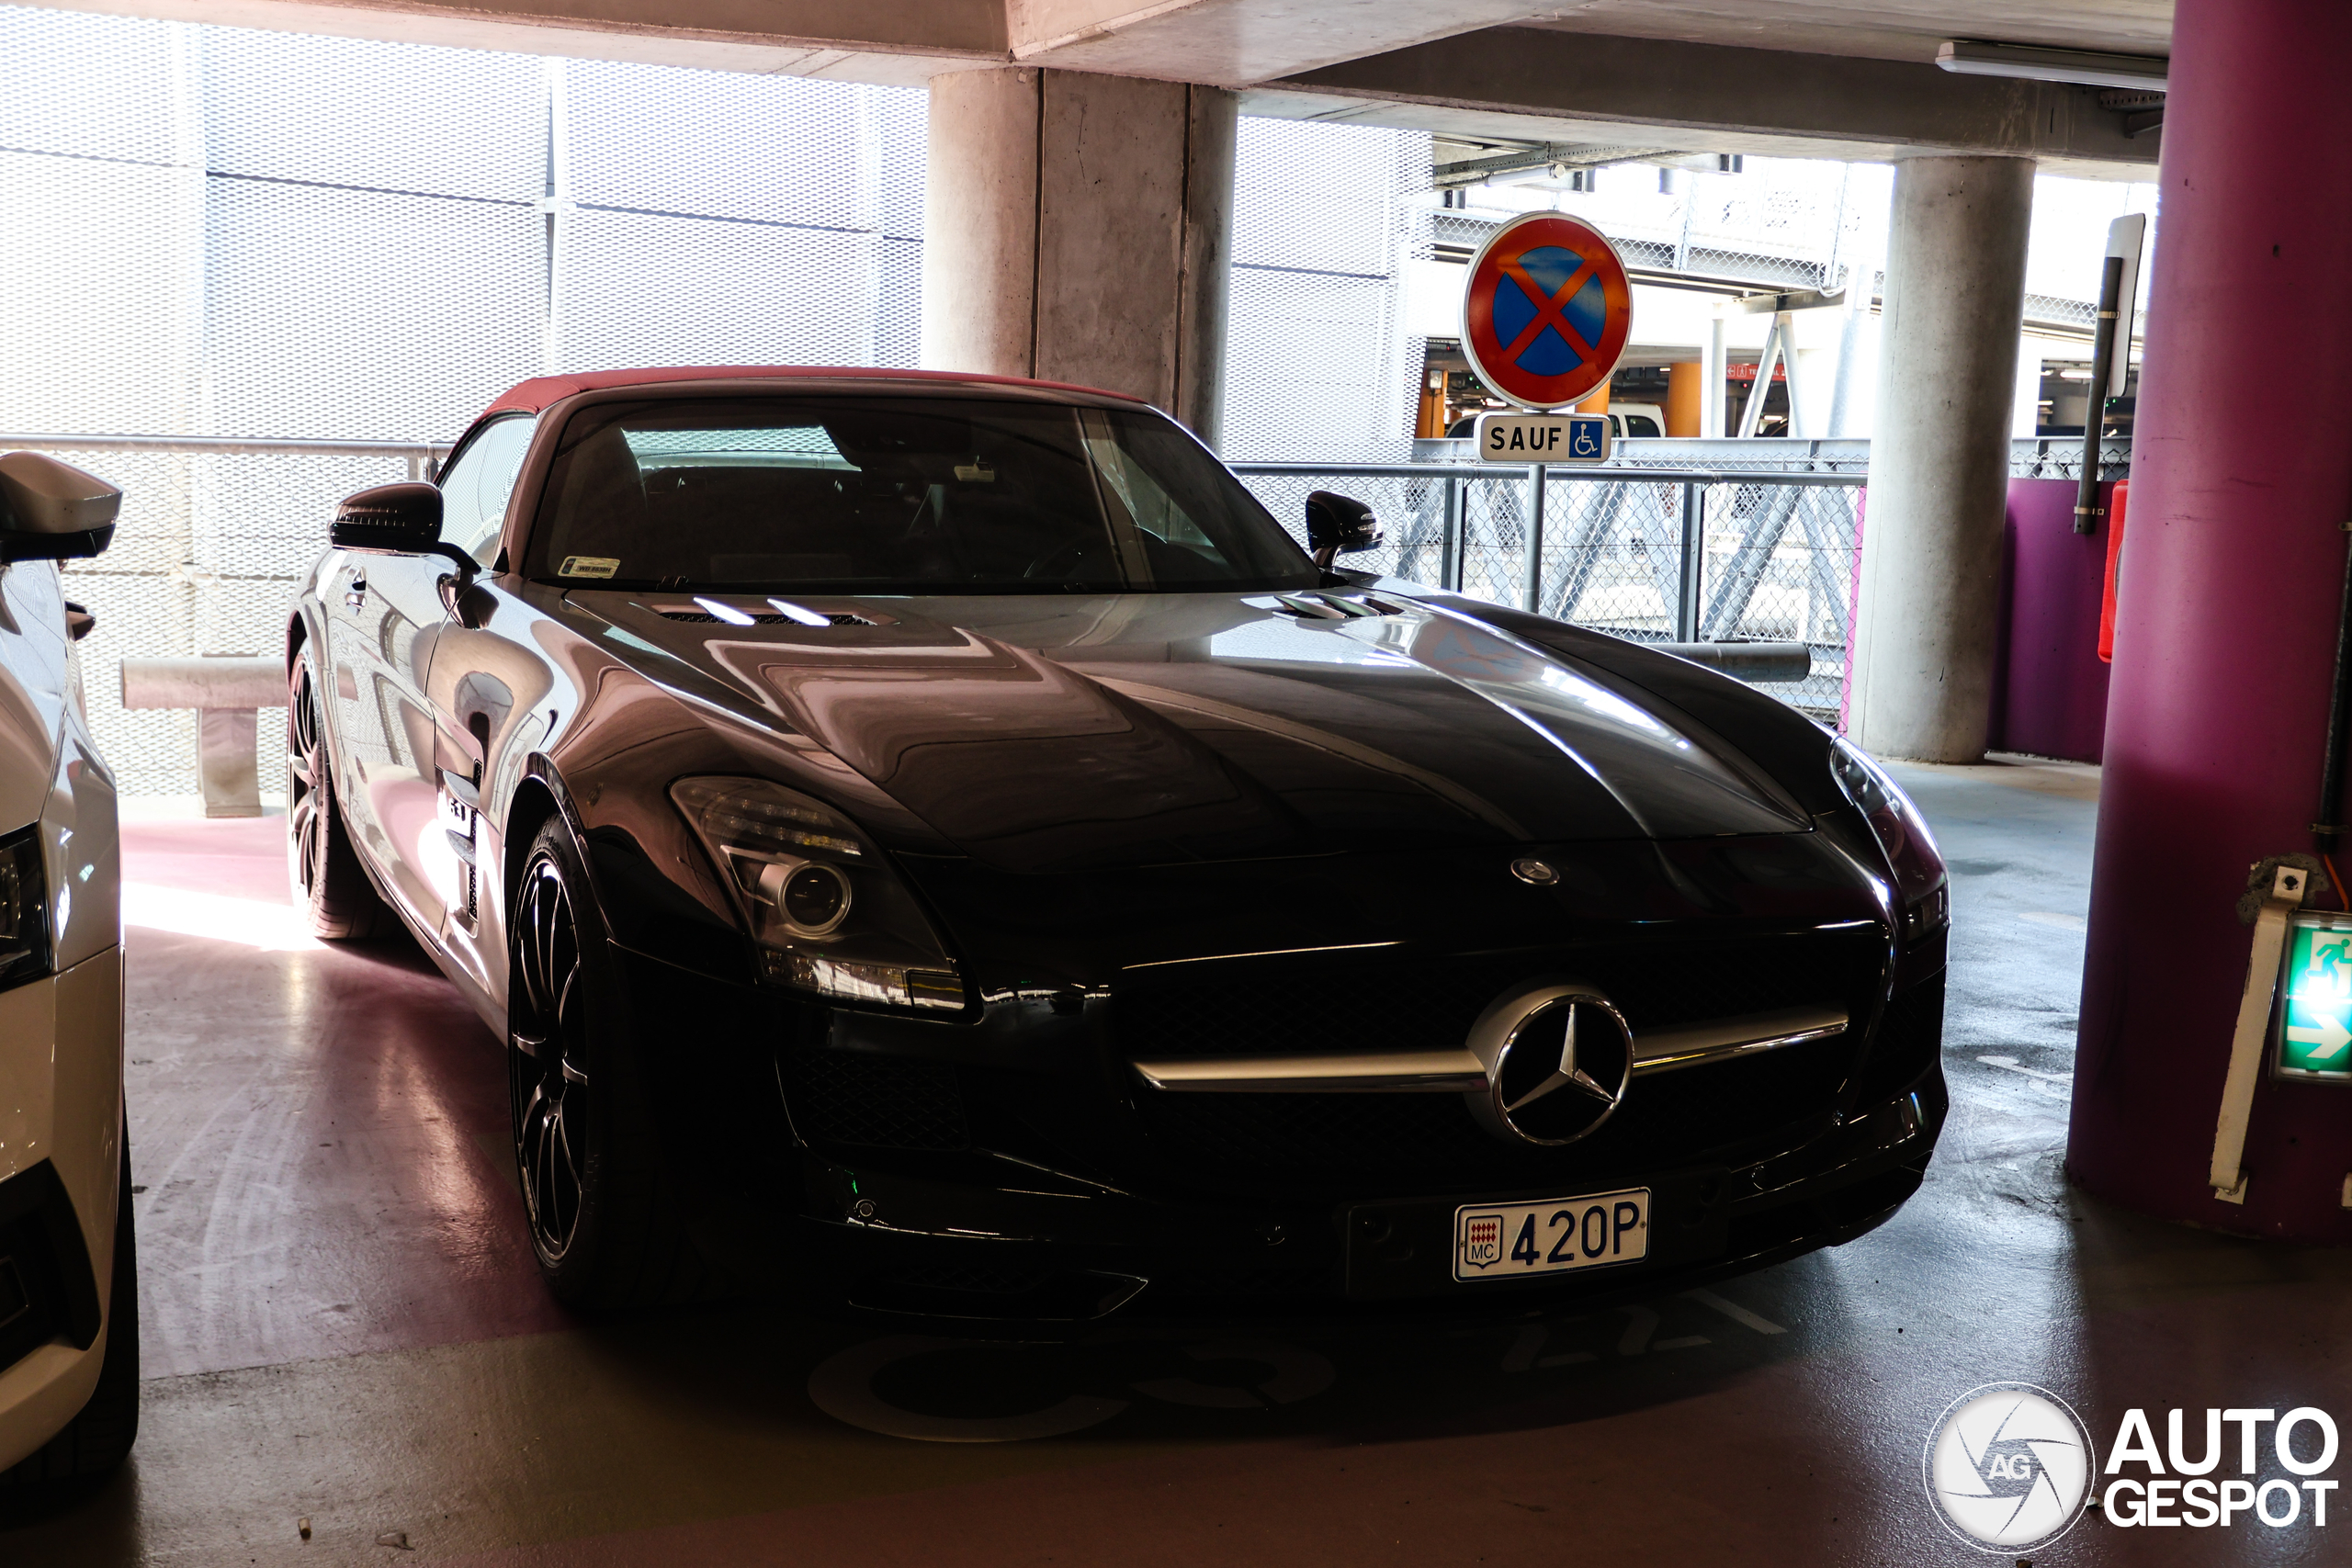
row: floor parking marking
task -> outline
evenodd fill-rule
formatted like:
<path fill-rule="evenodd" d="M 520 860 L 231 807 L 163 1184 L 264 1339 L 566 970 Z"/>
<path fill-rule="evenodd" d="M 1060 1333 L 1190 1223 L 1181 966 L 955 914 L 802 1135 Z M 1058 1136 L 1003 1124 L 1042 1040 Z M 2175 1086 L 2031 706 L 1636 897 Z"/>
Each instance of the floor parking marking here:
<path fill-rule="evenodd" d="M 1591 1362 L 1600 1359 L 1600 1353 L 1583 1348 L 1541 1354 L 1552 1333 L 1589 1320 L 1581 1315 L 1548 1323 L 1522 1325 L 1498 1366 L 1503 1372 L 1521 1373 L 1531 1370 Z M 1654 1352 L 1696 1348 L 1714 1343 L 1709 1337 L 1694 1335 L 1653 1338 L 1662 1318 L 1656 1308 L 1644 1304 L 1633 1304 L 1617 1309 L 1626 1315 L 1626 1325 L 1614 1346 L 1614 1354 L 1622 1359 Z M 1695 1298 L 1704 1299 L 1759 1333 L 1778 1334 L 1785 1331 L 1764 1319 L 1704 1292 L 1684 1292 Z"/>
<path fill-rule="evenodd" d="M 1687 1298 L 1710 1307 L 1734 1321 L 1759 1334 L 1772 1336 L 1787 1333 L 1785 1328 L 1712 1292 L 1701 1288 L 1683 1292 Z"/>
<path fill-rule="evenodd" d="M 1980 1055 L 1976 1059 L 1980 1062 L 2030 1078 L 2071 1089 L 2073 1080 L 2070 1076 L 2049 1074 L 2022 1066 L 2016 1057 Z"/>
<path fill-rule="evenodd" d="M 808 1395 L 821 1411 L 844 1424 L 888 1437 L 934 1442 L 1012 1442 L 1066 1436 L 1100 1424 L 1130 1408 L 1132 1401 L 1075 1393 L 1042 1410 L 998 1416 L 952 1416 L 906 1409 L 883 1396 L 874 1386 L 878 1374 L 901 1360 L 940 1351 L 1002 1349 L 1000 1343 L 893 1335 L 849 1348 L 822 1361 L 808 1376 Z M 1261 1410 L 1305 1400 L 1328 1391 L 1336 1381 L 1336 1369 L 1327 1358 L 1314 1351 L 1273 1341 L 1209 1341 L 1183 1347 L 1184 1354 L 1198 1363 L 1245 1361 L 1265 1368 L 1268 1375 L 1250 1387 L 1210 1383 L 1188 1377 L 1155 1378 L 1133 1382 L 1132 1391 L 1169 1404 L 1196 1408 Z"/>

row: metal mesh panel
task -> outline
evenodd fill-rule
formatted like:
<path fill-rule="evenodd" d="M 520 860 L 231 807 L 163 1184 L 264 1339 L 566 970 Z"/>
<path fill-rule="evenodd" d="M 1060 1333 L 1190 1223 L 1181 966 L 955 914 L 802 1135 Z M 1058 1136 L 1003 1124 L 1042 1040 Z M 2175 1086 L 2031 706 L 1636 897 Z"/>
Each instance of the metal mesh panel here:
<path fill-rule="evenodd" d="M 205 376 L 208 392 L 207 428 L 238 435 L 332 438 L 448 439 L 504 388 L 538 371 L 541 349 L 537 299 L 544 263 L 539 220 L 527 207 L 251 180 L 213 178 L 208 182 Z"/>
<path fill-rule="evenodd" d="M 919 91 L 664 68 L 572 62 L 563 67 L 566 194 L 579 208 L 560 219 L 555 243 L 556 367 L 565 370 L 662 364 L 752 363 L 914 366 L 921 347 L 921 231 L 927 102 Z"/>
<path fill-rule="evenodd" d="M 173 431 L 186 428 L 194 394 L 195 291 L 189 261 L 200 236 L 200 175 L 174 168 L 0 152 L 0 200 L 11 217 L 0 225 L 0 427 L 12 430 Z"/>
<path fill-rule="evenodd" d="M 857 153 L 865 89 L 831 81 L 579 61 L 563 65 L 567 103 L 569 196 L 582 204 L 644 211 L 744 219 L 848 230 L 872 227 L 874 216 Z"/>
<path fill-rule="evenodd" d="M 559 368 L 568 371 L 620 367 L 709 364 L 870 365 L 876 363 L 876 302 L 865 278 L 878 243 L 872 235 L 775 224 L 666 217 L 583 209 L 565 219 L 558 277 Z"/>
<path fill-rule="evenodd" d="M 225 28 L 191 28 L 203 90 L 205 164 L 215 175 L 526 203 L 544 194 L 542 66 L 529 56 Z"/>
<path fill-rule="evenodd" d="M 1238 134 L 1223 448 L 1230 457 L 1366 462 L 1400 460 L 1411 451 L 1412 385 L 1420 362 L 1420 344 L 1402 336 L 1397 280 L 1405 260 L 1426 240 L 1428 213 L 1402 197 L 1428 187 L 1430 139 L 1425 133 L 1244 118 Z"/>
<path fill-rule="evenodd" d="M 0 147 L 91 158 L 162 164 L 175 162 L 175 101 L 185 82 L 178 57 L 183 33 L 167 23 L 17 7 L 0 8 L 0 60 L 9 63 L 0 98 Z"/>

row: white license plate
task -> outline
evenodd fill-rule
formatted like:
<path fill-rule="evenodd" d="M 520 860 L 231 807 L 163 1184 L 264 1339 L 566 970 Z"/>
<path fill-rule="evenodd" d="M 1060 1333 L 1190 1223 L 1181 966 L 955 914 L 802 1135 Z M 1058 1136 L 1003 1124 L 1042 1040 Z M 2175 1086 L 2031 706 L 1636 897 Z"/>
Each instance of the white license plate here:
<path fill-rule="evenodd" d="M 1651 1196 L 1648 1189 L 1634 1189 L 1529 1203 L 1466 1206 L 1457 1210 L 1454 1279 L 1464 1281 L 1519 1278 L 1637 1261 L 1647 1256 Z"/>

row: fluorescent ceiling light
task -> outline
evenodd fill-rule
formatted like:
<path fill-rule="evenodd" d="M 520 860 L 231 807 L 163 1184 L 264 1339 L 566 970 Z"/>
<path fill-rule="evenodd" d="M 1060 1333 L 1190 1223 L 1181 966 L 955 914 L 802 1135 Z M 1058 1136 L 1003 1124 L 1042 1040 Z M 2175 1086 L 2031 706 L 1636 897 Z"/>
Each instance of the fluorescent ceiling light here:
<path fill-rule="evenodd" d="M 1948 72 L 2110 87 L 2165 91 L 2169 59 L 1984 41 L 1948 40 L 1939 45 L 1936 64 Z"/>

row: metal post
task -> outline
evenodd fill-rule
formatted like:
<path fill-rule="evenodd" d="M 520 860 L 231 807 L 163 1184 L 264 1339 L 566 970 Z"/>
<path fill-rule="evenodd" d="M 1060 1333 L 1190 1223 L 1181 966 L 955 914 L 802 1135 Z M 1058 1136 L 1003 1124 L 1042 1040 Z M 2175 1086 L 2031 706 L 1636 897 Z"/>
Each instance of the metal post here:
<path fill-rule="evenodd" d="M 1747 396 L 1743 404 L 1737 434 L 1742 440 L 1754 437 L 1758 427 L 1778 358 L 1786 345 L 1782 325 L 1785 314 L 1776 314 L 1770 328 Z"/>
<path fill-rule="evenodd" d="M 1724 408 L 1727 366 L 1724 320 L 1719 313 L 1711 317 L 1702 361 L 1702 400 L 1701 431 L 1702 438 L 1719 439 L 1724 435 Z"/>
<path fill-rule="evenodd" d="M 1449 474 L 1443 480 L 1443 517 L 1440 568 L 1440 586 L 1449 592 L 1459 592 L 1461 584 L 1463 543 L 1462 517 L 1464 495 L 1460 479 Z"/>
<path fill-rule="evenodd" d="M 2074 516 L 2074 531 L 2080 536 L 2094 533 L 2106 510 L 2098 502 L 2099 453 L 2108 393 L 2113 337 L 2118 326 L 2124 258 L 2112 254 L 2105 260 L 2101 293 L 2095 328 L 2091 379 L 2088 387 L 2085 418 L 2085 446 Z"/>
<path fill-rule="evenodd" d="M 1526 547 L 1523 590 L 1523 607 L 1532 613 L 1541 613 L 1542 561 L 1545 506 L 1546 469 L 1544 464 L 1536 464 L 1531 469 L 1533 490 L 1532 502 L 1525 537 Z"/>
<path fill-rule="evenodd" d="M 1704 569 L 1703 489 L 1695 482 L 1685 481 L 1682 487 L 1680 563 L 1676 616 L 1676 640 L 1687 643 L 1697 641 Z"/>

